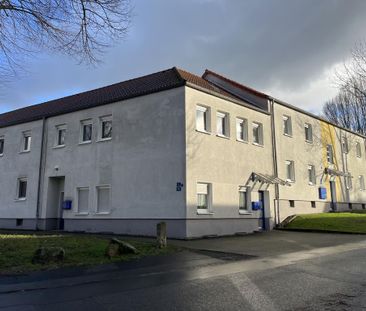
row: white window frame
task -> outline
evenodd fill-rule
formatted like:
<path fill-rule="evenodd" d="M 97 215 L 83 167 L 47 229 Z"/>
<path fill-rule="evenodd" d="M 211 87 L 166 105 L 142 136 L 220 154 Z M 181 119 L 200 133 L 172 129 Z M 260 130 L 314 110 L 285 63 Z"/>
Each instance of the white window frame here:
<path fill-rule="evenodd" d="M 102 184 L 104 185 L 100 185 L 96 186 L 96 214 L 102 215 L 106 215 L 111 214 L 112 204 L 112 188 L 110 184 Z M 109 211 L 99 211 L 99 189 L 109 189 L 109 202 L 110 206 L 109 207 Z"/>
<path fill-rule="evenodd" d="M 239 197 L 238 200 L 239 214 L 243 214 L 243 215 L 247 214 L 251 214 L 252 211 L 251 208 L 250 200 L 251 202 L 250 195 L 250 190 L 246 189 L 248 188 L 244 186 L 239 186 L 239 190 L 238 193 Z M 242 208 L 241 203 L 241 197 L 240 197 L 242 193 L 245 193 L 244 204 L 245 204 L 244 208 Z"/>
<path fill-rule="evenodd" d="M 313 143 L 313 135 L 312 124 L 308 123 L 305 123 L 304 126 L 305 141 L 309 143 Z M 309 133 L 310 137 L 310 139 L 308 139 L 308 137 L 307 133 Z"/>
<path fill-rule="evenodd" d="M 30 152 L 31 150 L 32 138 L 31 131 L 24 131 L 23 133 L 22 131 L 21 148 L 21 152 L 23 153 Z M 25 147 L 27 138 L 28 140 L 29 138 L 28 142 L 28 146 L 27 150 Z"/>
<path fill-rule="evenodd" d="M 295 168 L 295 162 L 292 160 L 287 160 L 285 161 L 286 173 L 286 181 L 293 183 L 296 181 Z M 288 168 L 289 166 L 291 170 L 290 173 L 291 176 L 288 176 L 289 170 L 288 172 Z"/>
<path fill-rule="evenodd" d="M 2 135 L 0 135 L 0 143 L 1 141 L 2 143 L 2 151 L 0 148 L 0 157 L 4 155 L 5 149 L 5 137 Z M 1 147 L 1 143 L 0 144 Z"/>
<path fill-rule="evenodd" d="M 358 176 L 359 182 L 359 187 L 360 191 L 364 191 L 366 190 L 365 185 L 364 175 L 360 175 Z"/>
<path fill-rule="evenodd" d="M 113 120 L 112 115 L 106 115 L 108 116 L 103 116 L 99 118 L 99 126 L 98 137 L 98 141 L 108 141 L 112 139 L 113 135 Z M 103 137 L 103 126 L 104 122 L 111 122 L 112 124 L 111 136 L 109 137 Z"/>
<path fill-rule="evenodd" d="M 292 121 L 291 117 L 287 115 L 283 115 L 282 120 L 283 118 L 283 134 L 286 136 L 292 137 Z"/>
<path fill-rule="evenodd" d="M 93 137 L 93 129 L 94 131 L 93 124 L 93 120 L 91 119 L 86 119 L 81 121 L 80 122 L 80 129 L 79 140 L 79 144 L 85 144 L 92 143 Z M 84 127 L 87 126 L 91 126 L 91 139 L 89 140 L 85 140 L 84 142 Z"/>
<path fill-rule="evenodd" d="M 212 214 L 212 185 L 211 183 L 203 182 L 197 182 L 196 185 L 196 208 L 197 214 Z M 198 195 L 206 195 L 206 199 L 207 207 L 205 208 L 198 208 Z M 204 191 L 199 190 L 199 188 L 203 188 L 205 185 L 207 190 L 205 194 Z"/>
<path fill-rule="evenodd" d="M 309 164 L 308 167 L 308 179 L 309 185 L 316 185 L 316 174 L 315 165 Z"/>
<path fill-rule="evenodd" d="M 327 162 L 330 164 L 334 164 L 334 150 L 332 145 L 331 144 L 327 144 L 326 149 Z"/>
<path fill-rule="evenodd" d="M 236 120 L 236 137 L 237 141 L 244 142 L 248 142 L 248 120 L 244 118 L 241 118 L 237 117 Z M 242 136 L 244 137 L 241 137 Z"/>
<path fill-rule="evenodd" d="M 58 125 L 54 128 L 56 128 L 56 133 L 54 147 L 57 148 L 65 147 L 66 141 L 67 128 L 66 124 L 61 124 L 63 125 Z M 65 131 L 64 143 L 63 144 L 59 144 L 59 140 L 60 136 L 59 136 L 61 131 Z"/>
<path fill-rule="evenodd" d="M 89 214 L 90 208 L 90 187 L 78 187 L 76 188 L 77 196 L 76 194 L 77 200 L 77 214 L 81 215 L 85 215 Z M 88 211 L 81 212 L 80 210 L 79 201 L 79 195 L 80 191 L 85 191 L 87 190 L 88 192 Z"/>
<path fill-rule="evenodd" d="M 263 134 L 263 124 L 258 122 L 252 122 L 252 126 L 253 144 L 255 145 L 262 146 L 264 145 Z M 255 137 L 254 133 L 257 128 L 258 138 L 258 142 L 255 141 Z"/>
<path fill-rule="evenodd" d="M 359 189 L 360 191 L 364 191 L 366 190 L 365 183 L 364 175 L 359 175 L 358 177 L 359 185 Z"/>
<path fill-rule="evenodd" d="M 196 131 L 202 132 L 205 133 L 210 133 L 210 108 L 206 106 L 198 105 L 196 105 L 196 113 L 195 117 L 196 123 Z M 202 126 L 199 126 L 197 114 L 199 113 L 197 112 L 203 113 L 203 128 L 200 127 Z"/>
<path fill-rule="evenodd" d="M 356 144 L 356 156 L 359 158 L 363 157 L 362 156 L 362 152 L 361 143 L 357 141 Z"/>
<path fill-rule="evenodd" d="M 350 174 L 346 176 L 345 177 L 345 181 L 346 187 L 348 190 L 352 190 L 353 188 L 352 176 Z"/>
<path fill-rule="evenodd" d="M 216 132 L 217 136 L 222 137 L 226 137 L 226 138 L 230 137 L 230 127 L 229 129 L 230 122 L 230 118 L 229 114 L 225 112 L 217 111 L 216 116 Z M 222 133 L 219 132 L 220 127 L 219 126 L 220 122 L 222 126 Z"/>
<path fill-rule="evenodd" d="M 23 201 L 27 199 L 28 189 L 28 181 L 27 177 L 20 177 L 17 179 L 16 196 L 16 200 L 19 201 Z M 22 196 L 21 198 L 20 193 L 20 184 L 21 182 L 25 182 L 26 184 L 26 192 L 24 197 Z"/>
<path fill-rule="evenodd" d="M 343 135 L 342 136 L 341 138 L 342 152 L 347 154 L 349 151 L 349 145 L 347 136 Z"/>

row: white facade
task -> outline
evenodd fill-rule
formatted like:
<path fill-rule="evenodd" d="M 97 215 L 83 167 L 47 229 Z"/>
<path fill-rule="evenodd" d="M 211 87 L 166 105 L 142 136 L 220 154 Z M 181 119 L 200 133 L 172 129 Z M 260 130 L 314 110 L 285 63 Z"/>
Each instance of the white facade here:
<path fill-rule="evenodd" d="M 366 168 L 365 138 L 337 127 L 307 113 L 254 91 L 247 96 L 248 90 L 218 77 L 210 85 L 220 86 L 221 91 L 206 86 L 204 80 L 196 84 L 188 79 L 185 85 L 180 85 L 110 103 L 46 117 L 34 121 L 2 126 L 0 117 L 0 138 L 3 142 L 3 152 L 0 156 L 0 228 L 63 229 L 69 231 L 108 232 L 136 235 L 154 235 L 157 222 L 167 221 L 169 237 L 186 238 L 243 233 L 270 229 L 289 215 L 301 213 L 312 213 L 334 209 L 365 208 L 366 196 L 365 184 Z M 329 163 L 327 148 L 332 145 L 334 163 Z M 344 152 L 340 142 L 347 135 L 348 153 Z M 325 189 L 326 196 L 320 199 L 319 188 Z"/>

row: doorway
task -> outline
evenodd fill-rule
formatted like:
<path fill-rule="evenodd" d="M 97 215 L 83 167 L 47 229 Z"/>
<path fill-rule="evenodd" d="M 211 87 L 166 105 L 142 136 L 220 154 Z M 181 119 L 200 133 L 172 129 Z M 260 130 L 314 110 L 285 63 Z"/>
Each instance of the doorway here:
<path fill-rule="evenodd" d="M 260 226 L 263 231 L 265 231 L 267 228 L 266 223 L 265 206 L 265 200 L 264 191 L 258 191 L 258 200 L 261 204 L 260 215 Z"/>
<path fill-rule="evenodd" d="M 49 224 L 48 228 L 51 230 L 63 230 L 64 228 L 63 208 L 64 196 L 65 176 L 61 177 L 50 177 L 49 180 L 47 198 L 47 217 Z"/>

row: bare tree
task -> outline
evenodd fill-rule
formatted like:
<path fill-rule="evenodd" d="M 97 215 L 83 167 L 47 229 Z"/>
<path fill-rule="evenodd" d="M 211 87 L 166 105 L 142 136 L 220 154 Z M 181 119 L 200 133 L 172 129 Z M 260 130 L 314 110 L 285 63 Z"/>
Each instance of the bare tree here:
<path fill-rule="evenodd" d="M 366 135 L 366 52 L 366 42 L 360 42 L 352 51 L 352 57 L 349 63 L 344 64 L 344 71 L 336 73 L 336 79 L 339 90 L 338 95 L 324 104 L 323 108 L 323 114 L 328 120 L 341 126 Z"/>
<path fill-rule="evenodd" d="M 62 52 L 75 58 L 80 62 L 94 63 L 99 61 L 100 54 L 118 39 L 123 38 L 130 24 L 131 14 L 131 6 L 129 0 L 0 0 L 0 73 L 3 77 L 9 74 L 16 73 L 18 69 L 23 67 L 22 62 L 24 56 L 30 56 L 34 53 L 47 49 L 57 52 Z"/>

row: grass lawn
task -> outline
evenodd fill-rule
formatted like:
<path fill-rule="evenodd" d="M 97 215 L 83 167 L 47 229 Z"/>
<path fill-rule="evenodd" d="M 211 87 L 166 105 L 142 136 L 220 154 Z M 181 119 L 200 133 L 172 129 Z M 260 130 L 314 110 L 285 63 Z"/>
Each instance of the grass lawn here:
<path fill-rule="evenodd" d="M 314 230 L 335 231 L 349 233 L 366 233 L 366 213 L 361 211 L 360 212 L 352 211 L 354 212 L 330 213 L 310 214 L 297 216 L 291 223 L 286 226 L 286 229 L 303 229 Z"/>
<path fill-rule="evenodd" d="M 169 246 L 165 249 L 157 249 L 154 243 L 145 242 L 130 240 L 127 241 L 137 248 L 140 254 L 135 255 L 126 255 L 110 259 L 105 256 L 105 251 L 110 239 L 91 235 L 44 235 L 22 234 L 2 234 L 0 231 L 0 274 L 11 273 L 17 273 L 36 270 L 52 269 L 62 267 L 70 266 L 93 265 L 131 260 L 137 259 L 146 256 L 151 256 L 170 253 L 176 251 L 176 248 Z M 65 251 L 65 258 L 63 263 L 53 263 L 45 265 L 37 264 L 32 264 L 32 258 L 35 251 L 40 246 L 48 247 L 53 246 L 63 247 Z"/>

